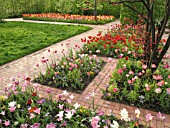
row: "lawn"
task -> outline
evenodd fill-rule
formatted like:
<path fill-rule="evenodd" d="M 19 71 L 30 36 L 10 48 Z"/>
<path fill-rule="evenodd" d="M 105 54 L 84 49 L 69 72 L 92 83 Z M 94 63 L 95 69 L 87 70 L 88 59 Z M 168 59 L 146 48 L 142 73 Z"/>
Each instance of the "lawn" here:
<path fill-rule="evenodd" d="M 42 24 L 32 23 L 16 22 L 8 22 L 4 23 L 1 23 L 0 26 L 0 65 L 2 65 L 9 62 L 29 54 L 46 47 L 56 43 L 73 36 L 91 29 L 90 27 L 80 26 L 66 25 L 62 25 Z"/>

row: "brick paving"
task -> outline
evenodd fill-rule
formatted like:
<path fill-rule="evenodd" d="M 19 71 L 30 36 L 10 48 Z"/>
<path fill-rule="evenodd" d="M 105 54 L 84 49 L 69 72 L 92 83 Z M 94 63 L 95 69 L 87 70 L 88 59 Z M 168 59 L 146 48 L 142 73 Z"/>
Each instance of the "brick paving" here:
<path fill-rule="evenodd" d="M 35 66 L 38 62 L 40 65 L 40 69 L 45 70 L 43 65 L 40 63 L 43 56 L 49 58 L 49 55 L 50 56 L 46 49 L 50 49 L 52 51 L 57 50 L 58 52 L 57 58 L 61 58 L 62 54 L 60 54 L 61 50 L 63 49 L 66 51 L 74 47 L 75 43 L 81 46 L 84 44 L 80 42 L 81 38 L 87 37 L 91 35 L 92 36 L 96 35 L 99 31 L 106 31 L 112 24 L 119 23 L 119 21 L 117 21 L 104 25 L 85 25 L 93 27 L 93 29 L 87 32 L 78 35 L 68 39 L 60 42 L 60 43 L 55 44 L 31 54 L 19 59 L 1 66 L 0 67 L 0 78 L 3 78 L 3 83 L 5 83 L 0 86 L 0 95 L 3 95 L 3 90 L 5 86 L 9 83 L 10 79 L 12 76 L 16 76 L 19 74 L 26 74 L 31 78 L 33 79 L 34 75 L 37 75 L 39 71 Z M 92 101 L 90 100 L 86 100 L 85 97 L 88 94 L 93 91 L 96 93 L 94 102 L 95 106 L 98 106 L 97 112 L 101 110 L 105 112 L 105 114 L 110 114 L 110 109 L 119 119 L 120 117 L 119 113 L 121 109 L 126 108 L 130 115 L 130 116 L 135 117 L 134 113 L 135 107 L 130 106 L 113 102 L 106 101 L 101 98 L 103 94 L 100 88 L 105 89 L 107 86 L 109 81 L 109 77 L 112 73 L 116 66 L 117 61 L 115 58 L 115 62 L 109 63 L 106 64 L 102 70 L 80 95 L 79 94 L 71 92 L 68 94 L 73 94 L 75 97 L 73 101 L 74 104 L 76 102 L 82 105 L 87 107 L 92 108 L 92 105 L 89 105 L 88 101 Z M 147 113 L 151 113 L 154 117 L 151 123 L 151 127 L 156 128 L 170 128 L 170 115 L 165 114 L 166 118 L 163 123 L 162 122 L 156 118 L 157 112 L 152 112 L 154 111 L 147 110 L 140 108 L 141 113 L 140 120 L 140 124 L 145 124 L 145 116 Z M 56 98 L 56 95 L 62 93 L 62 90 L 57 89 L 55 88 L 51 88 L 52 92 L 51 92 L 54 99 Z M 48 88 L 47 86 L 37 85 L 41 87 L 41 91 L 39 93 L 43 96 L 48 96 L 48 94 L 44 91 Z M 18 21 L 22 21 L 22 19 L 11 19 L 9 20 Z M 72 45 L 66 46 L 66 45 L 70 40 L 71 44 Z M 106 61 L 107 61 L 108 58 L 104 57 L 101 58 Z M 51 22 L 49 22 L 50 23 L 52 24 L 56 24 L 57 23 Z M 41 22 L 37 21 L 34 22 L 41 23 Z M 47 24 L 48 22 L 42 22 Z M 64 44 L 62 48 L 61 44 Z M 28 21 L 31 22 L 33 21 Z M 100 86 L 95 86 L 98 85 Z"/>

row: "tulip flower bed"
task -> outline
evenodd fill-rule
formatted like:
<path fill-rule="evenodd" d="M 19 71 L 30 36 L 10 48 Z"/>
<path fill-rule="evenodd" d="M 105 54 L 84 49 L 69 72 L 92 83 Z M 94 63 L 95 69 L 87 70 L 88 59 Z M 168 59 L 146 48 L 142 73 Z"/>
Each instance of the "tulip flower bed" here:
<path fill-rule="evenodd" d="M 92 58 L 88 58 L 90 57 L 86 54 L 78 54 L 77 52 L 75 56 L 74 57 L 72 51 L 71 51 L 68 56 L 64 56 L 60 61 L 57 62 L 55 61 L 54 60 L 52 64 L 48 64 L 48 59 L 42 59 L 42 63 L 46 64 L 47 65 L 47 69 L 45 74 L 42 74 L 40 71 L 40 76 L 39 74 L 38 78 L 35 78 L 35 82 L 38 82 L 44 85 L 48 85 L 54 87 L 55 87 L 63 89 L 67 89 L 76 91 L 80 91 L 84 89 L 100 71 L 104 65 L 104 61 L 96 59 L 95 56 Z"/>
<path fill-rule="evenodd" d="M 77 15 L 69 14 L 62 14 L 50 13 L 46 13 L 44 14 L 23 14 L 23 19 L 28 20 L 33 20 L 46 21 L 61 22 L 77 23 L 88 24 L 103 24 L 114 21 L 115 20 L 114 16 L 97 16 L 97 21 L 96 21 L 94 16 Z"/>
<path fill-rule="evenodd" d="M 89 36 L 88 39 L 85 38 L 81 40 L 85 43 L 83 48 L 82 51 L 84 53 L 101 55 L 102 56 L 107 56 L 117 58 L 121 58 L 125 57 L 126 59 L 131 58 L 136 59 L 140 59 L 142 56 L 144 51 L 142 42 L 143 38 L 142 37 L 144 36 L 143 33 L 139 32 L 143 30 L 143 26 L 132 26 L 117 25 L 113 26 L 112 30 L 108 31 L 106 34 L 102 34 L 102 32 L 100 32 L 95 36 Z"/>
<path fill-rule="evenodd" d="M 133 105 L 133 106 L 145 108 L 170 114 L 170 72 L 167 68 L 169 67 L 166 61 L 162 62 L 153 74 L 150 69 L 149 68 L 148 70 L 147 65 L 143 65 L 141 61 L 134 61 L 122 59 L 120 59 L 115 70 L 114 71 L 111 77 L 109 85 L 106 91 L 104 90 L 105 95 L 105 99 L 123 103 Z M 156 68 L 156 64 L 152 64 L 152 69 Z"/>
<path fill-rule="evenodd" d="M 116 118 L 112 112 L 110 112 L 110 115 L 104 115 L 104 112 L 102 110 L 97 112 L 95 107 L 89 109 L 77 103 L 73 104 L 72 101 L 74 99 L 74 95 L 69 95 L 68 91 L 64 91 L 60 94 L 55 94 L 57 95 L 52 97 L 50 88 L 47 88 L 46 91 L 44 89 L 44 94 L 46 93 L 48 97 L 43 97 L 38 91 L 42 91 L 40 86 L 36 84 L 32 84 L 29 77 L 24 77 L 24 82 L 22 85 L 20 82 L 22 76 L 16 78 L 12 78 L 12 82 L 9 86 L 5 88 L 5 92 L 6 96 L 0 96 L 0 127 L 13 128 L 57 128 L 61 127 L 72 128 L 99 128 L 97 127 L 106 128 L 128 128 L 126 127 L 135 128 L 144 128 L 143 126 L 139 125 L 139 120 L 140 112 L 137 108 L 135 111 L 136 118 L 129 117 L 128 112 L 124 107 L 120 112 L 121 119 Z M 146 124 L 147 124 L 146 128 L 149 128 L 149 124 L 153 117 L 151 114 L 146 114 Z M 92 104 L 94 104 L 95 93 L 93 92 L 87 95 L 84 99 L 92 99 Z M 158 113 L 157 117 L 162 120 L 166 118 L 160 113 Z M 90 104 L 91 101 L 87 103 Z"/>

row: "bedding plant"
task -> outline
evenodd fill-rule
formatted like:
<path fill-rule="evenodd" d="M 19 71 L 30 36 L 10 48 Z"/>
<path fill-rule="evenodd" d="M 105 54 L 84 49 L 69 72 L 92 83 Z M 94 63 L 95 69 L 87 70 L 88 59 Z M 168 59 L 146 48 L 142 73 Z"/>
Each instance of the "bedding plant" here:
<path fill-rule="evenodd" d="M 102 91 L 105 93 L 105 94 L 104 98 L 108 100 L 124 103 L 126 104 L 149 109 L 156 111 L 160 111 L 169 114 L 170 112 L 170 71 L 168 70 L 169 66 L 165 59 L 153 73 L 152 69 L 156 68 L 156 64 L 152 64 L 152 68 L 150 70 L 145 64 L 140 61 L 120 59 L 115 70 L 114 70 L 110 79 L 109 85 L 107 89 Z"/>
<path fill-rule="evenodd" d="M 97 16 L 97 21 L 96 21 L 94 16 L 79 15 L 71 14 L 62 14 L 56 13 L 58 14 L 54 13 L 45 13 L 43 14 L 23 14 L 23 19 L 28 20 L 34 20 L 45 21 L 60 22 L 76 23 L 87 24 L 103 24 L 114 21 L 115 20 L 114 16 Z"/>
<path fill-rule="evenodd" d="M 95 36 L 90 36 L 87 38 L 81 39 L 82 42 L 84 42 L 84 47 L 83 45 L 82 51 L 83 53 L 94 54 L 102 56 L 107 56 L 115 58 L 123 58 L 125 57 L 126 59 L 130 58 L 137 59 L 141 59 L 144 51 L 143 48 L 143 40 L 144 34 L 140 31 L 143 31 L 144 27 L 144 26 L 125 25 L 113 25 L 111 30 L 108 30 L 107 33 L 100 32 Z"/>
<path fill-rule="evenodd" d="M 41 83 L 41 84 L 59 88 L 61 89 L 65 89 L 72 90 L 79 92 L 83 90 L 91 81 L 99 72 L 101 70 L 105 63 L 101 59 L 97 59 L 96 56 L 91 57 L 91 58 L 86 54 L 79 54 L 78 52 L 74 55 L 73 56 L 73 51 L 71 50 L 68 55 L 64 55 L 66 54 L 62 51 L 63 55 L 62 59 L 58 61 L 58 60 L 53 59 L 58 53 L 52 52 L 54 53 L 50 53 L 51 55 L 51 57 L 52 63 L 49 63 L 47 58 L 42 58 L 42 63 L 45 64 L 46 68 L 47 68 L 45 73 L 42 73 L 40 70 L 39 76 L 33 81 L 37 82 Z"/>
<path fill-rule="evenodd" d="M 52 97 L 50 88 L 47 88 L 46 91 L 44 89 L 44 95 L 46 92 L 47 96 L 45 98 L 38 92 L 41 91 L 41 87 L 36 84 L 32 84 L 30 78 L 24 76 L 24 82 L 21 75 L 17 77 L 12 77 L 12 83 L 8 85 L 5 89 L 5 95 L 0 96 L 0 127 L 7 128 L 53 128 L 65 127 L 68 128 L 99 128 L 97 127 L 106 128 L 128 128 L 126 127 L 135 128 L 142 128 L 144 127 L 139 125 L 139 120 L 140 112 L 138 108 L 135 111 L 136 118 L 129 118 L 128 112 L 124 107 L 120 112 L 121 119 L 116 118 L 112 112 L 108 115 L 104 115 L 104 111 L 96 111 L 97 107 L 92 109 L 88 109 L 85 107 L 77 103 L 72 103 L 73 98 L 74 100 L 74 95 L 69 95 L 68 91 L 63 91 L 63 93 L 57 95 Z M 146 116 L 146 124 L 147 122 L 146 128 L 149 127 L 149 122 L 154 118 L 149 112 Z M 93 91 L 92 93 L 87 94 L 86 98 L 87 100 L 90 98 L 94 100 L 95 95 Z M 159 119 L 162 120 L 166 117 L 159 113 L 158 116 Z M 20 83 L 22 79 L 23 83 Z"/>

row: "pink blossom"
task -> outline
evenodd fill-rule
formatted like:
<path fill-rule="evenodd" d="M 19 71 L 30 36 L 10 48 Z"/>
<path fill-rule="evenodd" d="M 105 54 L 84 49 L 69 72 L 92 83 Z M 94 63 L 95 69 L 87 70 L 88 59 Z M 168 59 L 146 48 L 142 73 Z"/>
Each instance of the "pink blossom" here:
<path fill-rule="evenodd" d="M 35 123 L 30 127 L 33 128 L 39 128 L 40 127 L 40 123 Z"/>
<path fill-rule="evenodd" d="M 63 62 L 63 65 L 67 65 L 67 62 Z"/>
<path fill-rule="evenodd" d="M 122 58 L 123 56 L 121 53 L 119 56 L 118 54 L 118 58 Z"/>
<path fill-rule="evenodd" d="M 165 84 L 164 80 L 161 81 L 156 84 L 159 86 L 163 86 Z"/>
<path fill-rule="evenodd" d="M 48 87 L 45 91 L 47 92 L 45 93 L 51 93 L 53 91 L 49 88 Z"/>
<path fill-rule="evenodd" d="M 133 75 L 134 75 L 134 73 L 131 69 L 129 72 L 129 76 L 130 74 Z"/>
<path fill-rule="evenodd" d="M 98 116 L 96 116 L 92 118 L 91 123 L 92 128 L 96 128 L 100 127 L 98 124 L 99 120 L 100 122 L 100 117 Z"/>
<path fill-rule="evenodd" d="M 166 117 L 161 114 L 161 113 L 160 111 L 157 115 L 158 118 L 162 120 L 166 118 Z"/>
<path fill-rule="evenodd" d="M 142 72 L 140 72 L 139 71 L 138 76 L 142 76 Z"/>
<path fill-rule="evenodd" d="M 167 93 L 170 94 L 170 88 L 166 88 Z"/>
<path fill-rule="evenodd" d="M 116 93 L 118 90 L 118 88 L 114 88 L 113 91 L 114 92 Z"/>
<path fill-rule="evenodd" d="M 123 70 L 121 68 L 119 69 L 118 70 L 118 74 L 122 74 Z"/>
<path fill-rule="evenodd" d="M 132 84 L 132 80 L 128 80 L 128 84 Z"/>
<path fill-rule="evenodd" d="M 41 61 L 42 63 L 46 63 L 47 61 L 47 59 L 42 59 Z"/>
<path fill-rule="evenodd" d="M 150 89 L 150 87 L 146 87 L 146 90 L 149 91 Z"/>
<path fill-rule="evenodd" d="M 147 65 L 143 65 L 142 67 L 143 69 L 147 69 Z"/>
<path fill-rule="evenodd" d="M 168 75 L 169 80 L 170 79 L 170 75 Z"/>
<path fill-rule="evenodd" d="M 109 57 L 108 60 L 109 63 L 113 61 L 113 59 Z"/>
<path fill-rule="evenodd" d="M 151 121 L 154 116 L 150 115 L 152 114 L 148 114 L 145 116 L 146 120 L 147 121 Z"/>
<path fill-rule="evenodd" d="M 41 108 L 39 108 L 33 111 L 38 114 L 39 116 Z"/>
<path fill-rule="evenodd" d="M 153 79 L 158 80 L 164 79 L 163 78 L 163 77 L 159 75 L 153 75 Z"/>
<path fill-rule="evenodd" d="M 56 125 L 52 123 L 48 124 L 47 123 L 46 128 L 56 128 Z"/>
<path fill-rule="evenodd" d="M 59 103 L 59 108 L 62 109 L 63 109 L 64 105 L 62 104 L 61 106 Z"/>
<path fill-rule="evenodd" d="M 162 67 L 165 68 L 169 68 L 170 66 L 167 64 L 166 64 Z"/>
<path fill-rule="evenodd" d="M 151 65 L 152 68 L 156 68 L 157 66 L 154 64 Z"/>
<path fill-rule="evenodd" d="M 5 121 L 4 124 L 5 126 L 9 126 L 10 125 L 10 121 L 8 120 L 9 121 Z"/>
<path fill-rule="evenodd" d="M 10 112 L 14 112 L 16 108 L 17 107 L 11 107 L 9 108 Z"/>
<path fill-rule="evenodd" d="M 70 103 L 73 101 L 71 99 L 67 99 L 67 102 Z"/>

